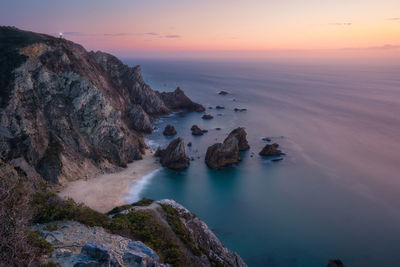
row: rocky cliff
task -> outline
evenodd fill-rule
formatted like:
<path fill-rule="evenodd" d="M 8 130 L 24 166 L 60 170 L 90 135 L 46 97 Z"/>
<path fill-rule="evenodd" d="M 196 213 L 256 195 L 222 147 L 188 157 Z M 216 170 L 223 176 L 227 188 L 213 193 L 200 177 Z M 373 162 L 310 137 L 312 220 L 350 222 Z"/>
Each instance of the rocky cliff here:
<path fill-rule="evenodd" d="M 0 27 L 0 156 L 7 160 L 19 158 L 27 162 L 41 176 L 50 183 L 56 184 L 91 176 L 101 171 L 109 171 L 125 165 L 134 160 L 140 159 L 145 147 L 142 134 L 152 132 L 151 120 L 156 117 L 180 109 L 186 109 L 192 111 L 204 111 L 202 106 L 193 102 L 179 89 L 169 93 L 161 93 L 152 90 L 143 80 L 139 66 L 131 68 L 125 65 L 114 56 L 101 52 L 88 52 L 81 46 L 70 41 L 41 34 L 23 31 L 12 27 Z"/>

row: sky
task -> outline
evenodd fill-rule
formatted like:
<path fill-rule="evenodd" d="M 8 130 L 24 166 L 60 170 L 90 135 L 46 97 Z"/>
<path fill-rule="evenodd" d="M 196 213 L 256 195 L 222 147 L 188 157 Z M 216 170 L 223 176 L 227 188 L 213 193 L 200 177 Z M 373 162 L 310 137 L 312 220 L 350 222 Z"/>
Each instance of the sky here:
<path fill-rule="evenodd" d="M 66 1 L 56 0 L 0 0 L 0 25 L 15 26 L 22 29 L 56 35 L 60 32 L 65 33 L 63 37 L 79 43 L 89 50 L 102 50 L 126 57 L 139 55 L 148 56 L 167 56 L 176 57 L 188 55 L 209 56 L 246 56 L 250 57 L 269 56 L 297 56 L 301 54 L 317 56 L 327 54 L 382 56 L 400 56 L 400 0 L 203 0 L 199 1 L 181 0 L 73 0 Z"/>

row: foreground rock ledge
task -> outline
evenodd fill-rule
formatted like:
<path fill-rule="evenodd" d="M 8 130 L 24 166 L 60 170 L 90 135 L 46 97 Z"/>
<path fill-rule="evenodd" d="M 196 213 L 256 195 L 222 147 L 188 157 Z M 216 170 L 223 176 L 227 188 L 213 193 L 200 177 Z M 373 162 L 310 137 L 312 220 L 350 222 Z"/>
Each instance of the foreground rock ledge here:
<path fill-rule="evenodd" d="M 231 132 L 228 136 L 223 143 L 217 143 L 209 147 L 206 154 L 205 161 L 208 167 L 216 169 L 231 165 L 240 162 L 239 151 L 243 151 L 249 149 L 250 147 L 246 138 L 247 134 L 244 129 L 239 127 Z"/>
<path fill-rule="evenodd" d="M 74 221 L 58 221 L 44 224 L 33 225 L 33 230 L 38 230 L 46 241 L 52 244 L 55 249 L 48 259 L 63 266 L 124 266 L 159 267 L 171 265 L 164 264 L 161 255 L 140 241 L 113 234 L 101 227 L 89 227 Z M 183 260 L 179 266 L 220 266 L 243 267 L 247 266 L 240 256 L 226 248 L 205 223 L 184 207 L 173 200 L 166 199 L 137 206 L 135 204 L 119 207 L 117 212 L 110 213 L 110 216 L 125 216 L 129 214 L 146 214 L 151 217 L 153 222 L 158 229 L 163 229 L 166 238 L 172 240 L 178 245 L 177 249 L 181 250 Z"/>

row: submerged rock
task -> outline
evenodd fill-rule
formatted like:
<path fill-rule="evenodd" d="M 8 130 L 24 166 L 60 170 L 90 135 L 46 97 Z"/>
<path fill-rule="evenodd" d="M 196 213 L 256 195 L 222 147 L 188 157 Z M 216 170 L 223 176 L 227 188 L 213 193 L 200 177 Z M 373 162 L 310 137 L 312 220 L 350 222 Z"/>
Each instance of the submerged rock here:
<path fill-rule="evenodd" d="M 239 151 L 241 151 L 249 149 L 249 145 L 246 138 L 247 135 L 244 128 L 237 128 L 230 133 L 223 143 L 217 143 L 213 145 L 208 148 L 206 154 L 205 161 L 208 167 L 216 169 L 233 164 L 240 162 Z"/>
<path fill-rule="evenodd" d="M 216 108 L 217 109 L 226 109 L 224 108 L 226 107 L 222 106 L 217 105 Z"/>
<path fill-rule="evenodd" d="M 267 137 L 265 137 L 261 139 L 263 140 L 261 141 L 270 142 L 271 142 L 271 138 Z"/>
<path fill-rule="evenodd" d="M 240 112 L 247 111 L 247 109 L 245 108 L 234 108 L 235 113 L 236 112 Z"/>
<path fill-rule="evenodd" d="M 168 124 L 165 128 L 163 132 L 163 135 L 168 136 L 172 136 L 177 134 L 177 132 L 173 125 Z"/>
<path fill-rule="evenodd" d="M 345 267 L 345 266 L 341 260 L 339 259 L 335 259 L 333 260 L 329 260 L 328 265 L 327 263 L 327 267 Z"/>
<path fill-rule="evenodd" d="M 186 154 L 184 140 L 181 138 L 176 138 L 168 145 L 166 149 L 160 151 L 158 154 L 160 154 L 160 161 L 163 166 L 171 169 L 178 170 L 186 169 L 189 165 L 190 163 L 189 159 Z"/>
<path fill-rule="evenodd" d="M 209 120 L 209 119 L 213 119 L 213 116 L 210 114 L 204 114 L 202 117 L 202 119 Z"/>
<path fill-rule="evenodd" d="M 280 156 L 285 154 L 281 152 L 282 151 L 278 149 L 279 147 L 280 146 L 276 143 L 272 144 L 269 144 L 265 145 L 263 149 L 259 152 L 259 155 L 264 156 Z"/>
<path fill-rule="evenodd" d="M 221 95 L 225 95 L 230 94 L 226 91 L 222 90 L 217 94 Z"/>

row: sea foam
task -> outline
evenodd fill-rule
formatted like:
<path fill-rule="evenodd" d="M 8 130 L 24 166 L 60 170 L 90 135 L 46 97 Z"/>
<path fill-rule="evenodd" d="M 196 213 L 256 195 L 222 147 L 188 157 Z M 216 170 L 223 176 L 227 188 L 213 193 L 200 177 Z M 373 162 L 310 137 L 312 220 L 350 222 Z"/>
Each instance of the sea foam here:
<path fill-rule="evenodd" d="M 138 201 L 142 198 L 141 195 L 142 191 L 148 186 L 151 180 L 162 168 L 159 168 L 145 175 L 131 184 L 128 192 L 124 197 L 124 201 L 127 203 L 133 203 Z"/>

